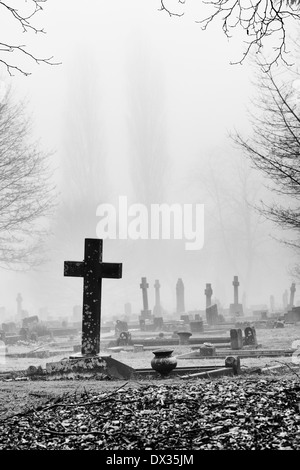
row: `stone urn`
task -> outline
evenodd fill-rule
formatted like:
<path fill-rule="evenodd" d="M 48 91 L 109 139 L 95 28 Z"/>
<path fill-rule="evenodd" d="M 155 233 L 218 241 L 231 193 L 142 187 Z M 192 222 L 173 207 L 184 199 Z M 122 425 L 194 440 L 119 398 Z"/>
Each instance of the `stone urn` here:
<path fill-rule="evenodd" d="M 154 356 L 151 361 L 151 367 L 156 371 L 163 375 L 166 375 L 172 371 L 177 365 L 177 360 L 173 355 L 172 357 L 173 350 L 165 349 L 161 349 L 153 351 Z"/>

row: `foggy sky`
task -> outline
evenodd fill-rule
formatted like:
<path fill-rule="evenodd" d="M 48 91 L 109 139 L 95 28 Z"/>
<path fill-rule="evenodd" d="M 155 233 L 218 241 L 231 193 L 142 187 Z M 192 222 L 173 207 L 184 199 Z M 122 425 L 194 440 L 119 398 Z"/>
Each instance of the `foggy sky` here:
<path fill-rule="evenodd" d="M 28 98 L 28 112 L 32 115 L 35 135 L 43 149 L 56 151 L 52 160 L 59 192 L 59 207 L 50 223 L 52 234 L 46 242 L 49 261 L 36 272 L 17 273 L 1 271 L 1 302 L 13 316 L 16 311 L 16 295 L 21 292 L 24 300 L 23 308 L 34 314 L 42 307 L 48 306 L 50 315 L 72 316 L 72 306 L 82 302 L 82 279 L 63 278 L 63 260 L 83 260 L 84 237 L 96 238 L 96 210 L 99 203 L 117 204 L 120 195 L 127 195 L 129 203 L 197 203 L 205 205 L 205 238 L 203 250 L 187 252 L 184 248 L 184 241 L 172 240 L 109 240 L 104 242 L 104 261 L 123 262 L 123 280 L 103 280 L 103 311 L 106 316 L 123 315 L 125 302 L 131 302 L 134 312 L 138 313 L 142 307 L 142 298 L 139 286 L 141 276 L 146 276 L 150 285 L 149 300 L 151 309 L 154 303 L 154 280 L 160 279 L 162 304 L 168 310 L 175 311 L 175 286 L 179 276 L 184 280 L 187 311 L 205 307 L 204 284 L 211 282 L 214 294 L 226 308 L 233 299 L 232 277 L 238 274 L 240 281 L 240 300 L 246 291 L 248 305 L 263 303 L 269 305 L 270 294 L 275 295 L 275 302 L 280 308 L 284 290 L 289 288 L 292 280 L 288 272 L 295 254 L 271 238 L 282 238 L 282 233 L 270 223 L 261 219 L 246 203 L 256 204 L 261 199 L 274 197 L 264 187 L 265 179 L 251 168 L 227 135 L 236 129 L 244 135 L 251 134 L 247 111 L 256 88 L 252 85 L 253 67 L 248 64 L 231 66 L 230 62 L 240 58 L 241 50 L 238 40 L 228 41 L 216 25 L 203 32 L 191 12 L 179 20 L 158 11 L 160 1 L 89 1 L 88 7 L 78 0 L 60 2 L 53 0 L 46 4 L 39 20 L 45 28 L 47 35 L 27 39 L 39 56 L 53 55 L 59 66 L 31 66 L 32 76 L 3 79 L 12 83 L 17 95 Z"/>

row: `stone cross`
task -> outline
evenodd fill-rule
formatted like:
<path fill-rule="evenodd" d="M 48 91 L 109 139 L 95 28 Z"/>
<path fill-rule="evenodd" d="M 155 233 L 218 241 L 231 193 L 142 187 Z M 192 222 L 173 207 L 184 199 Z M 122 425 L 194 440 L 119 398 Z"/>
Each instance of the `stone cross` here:
<path fill-rule="evenodd" d="M 143 306 L 143 310 L 146 311 L 148 310 L 148 297 L 147 290 L 149 286 L 149 285 L 147 282 L 146 277 L 142 277 L 142 278 L 140 286 L 141 290 L 142 288 Z"/>
<path fill-rule="evenodd" d="M 296 290 L 295 283 L 292 283 L 290 289 L 290 293 L 289 308 L 292 308 L 294 305 L 294 298 Z"/>
<path fill-rule="evenodd" d="M 287 309 L 288 305 L 288 292 L 289 291 L 285 290 L 283 296 L 282 295 L 283 304 L 283 308 L 286 309 Z"/>
<path fill-rule="evenodd" d="M 155 291 L 155 304 L 154 309 L 153 311 L 154 315 L 159 316 L 157 317 L 161 316 L 161 312 L 160 295 L 160 285 L 159 280 L 155 280 L 155 285 L 154 283 Z"/>
<path fill-rule="evenodd" d="M 177 313 L 184 313 L 185 311 L 184 292 L 184 286 L 183 282 L 181 278 L 179 278 L 176 285 L 176 293 L 177 305 L 176 309 Z"/>
<path fill-rule="evenodd" d="M 213 292 L 212 288 L 210 283 L 207 283 L 206 286 L 206 288 L 204 292 L 206 297 L 206 308 L 210 307 L 211 305 L 211 300 Z"/>
<path fill-rule="evenodd" d="M 22 300 L 23 300 L 21 295 L 19 292 L 16 298 L 17 304 L 17 314 L 20 315 L 22 314 Z"/>
<path fill-rule="evenodd" d="M 82 355 L 90 355 L 94 356 L 99 354 L 100 350 L 101 307 L 102 278 L 122 278 L 122 264 L 118 263 L 103 263 L 102 258 L 103 240 L 97 239 L 85 239 L 84 260 L 79 262 L 69 261 L 64 261 L 64 276 L 83 277 L 84 284 L 83 289 L 82 327 L 82 344 L 81 349 Z"/>
<path fill-rule="evenodd" d="M 239 302 L 238 301 L 238 287 L 239 285 L 238 276 L 234 276 L 234 280 L 233 280 L 232 284 L 234 287 L 234 303 L 236 306 Z"/>
<path fill-rule="evenodd" d="M 151 319 L 151 311 L 149 310 L 148 301 L 148 294 L 147 290 L 149 286 L 146 277 L 142 277 L 140 288 L 142 289 L 143 305 L 143 309 L 141 312 L 142 319 Z"/>

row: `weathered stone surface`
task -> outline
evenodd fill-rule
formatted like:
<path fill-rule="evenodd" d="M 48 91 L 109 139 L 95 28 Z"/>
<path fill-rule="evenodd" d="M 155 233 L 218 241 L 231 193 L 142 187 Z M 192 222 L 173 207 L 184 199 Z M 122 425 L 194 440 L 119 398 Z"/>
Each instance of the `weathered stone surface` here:
<path fill-rule="evenodd" d="M 225 367 L 229 367 L 233 369 L 234 373 L 235 374 L 239 374 L 241 369 L 240 368 L 240 357 L 236 356 L 227 356 L 225 359 Z"/>
<path fill-rule="evenodd" d="M 257 346 L 258 343 L 257 342 L 256 331 L 254 327 L 253 327 L 247 326 L 244 331 L 245 335 L 245 339 L 244 344 L 246 345 Z"/>
<path fill-rule="evenodd" d="M 132 376 L 134 369 L 114 359 L 109 355 L 105 356 L 89 356 L 68 358 L 60 361 L 46 364 L 46 374 L 51 376 L 55 375 L 59 376 L 70 377 L 78 375 L 82 376 L 86 375 L 88 376 L 102 374 L 102 377 L 106 376 L 108 378 L 112 377 L 122 379 L 128 379 Z"/>
<path fill-rule="evenodd" d="M 239 327 L 238 329 L 231 329 L 230 332 L 231 345 L 231 349 L 242 349 L 243 345 L 243 340 L 242 331 Z"/>
<path fill-rule="evenodd" d="M 100 337 L 101 315 L 101 300 L 102 278 L 122 278 L 122 264 L 118 263 L 102 263 L 102 256 L 103 240 L 97 239 L 85 239 L 85 245 L 84 260 L 81 262 L 65 261 L 64 266 L 64 276 L 83 277 L 84 281 L 83 298 L 82 338 L 82 355 L 97 355 L 100 351 Z"/>

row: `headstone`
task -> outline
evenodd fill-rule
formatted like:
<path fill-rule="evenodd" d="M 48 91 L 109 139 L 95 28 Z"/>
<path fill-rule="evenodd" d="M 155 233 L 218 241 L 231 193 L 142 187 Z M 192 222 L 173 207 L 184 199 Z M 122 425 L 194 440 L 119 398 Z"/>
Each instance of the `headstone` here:
<path fill-rule="evenodd" d="M 127 322 L 118 320 L 116 321 L 115 330 L 115 334 L 118 335 L 123 331 L 128 331 L 128 326 Z"/>
<path fill-rule="evenodd" d="M 256 331 L 254 327 L 253 327 L 247 326 L 244 331 L 245 335 L 245 345 L 257 346 L 258 345 L 256 335 Z"/>
<path fill-rule="evenodd" d="M 16 298 L 17 304 L 17 314 L 20 319 L 22 315 L 22 300 L 23 300 L 21 295 L 19 292 Z"/>
<path fill-rule="evenodd" d="M 238 356 L 227 356 L 225 359 L 225 367 L 230 367 L 232 368 L 235 375 L 237 375 L 239 374 L 241 370 L 240 361 L 240 357 Z"/>
<path fill-rule="evenodd" d="M 296 290 L 295 283 L 292 283 L 292 284 L 290 288 L 290 298 L 288 308 L 291 309 L 294 307 L 294 298 Z"/>
<path fill-rule="evenodd" d="M 151 310 L 149 310 L 148 303 L 148 295 L 147 290 L 149 286 L 149 285 L 147 282 L 146 277 L 142 277 L 140 287 L 142 290 L 143 305 L 143 309 L 141 312 L 141 318 L 145 320 L 146 319 L 151 319 L 152 315 L 151 314 Z"/>
<path fill-rule="evenodd" d="M 288 292 L 289 291 L 285 290 L 283 296 L 282 295 L 283 304 L 283 308 L 285 311 L 288 307 Z"/>
<path fill-rule="evenodd" d="M 238 293 L 238 289 L 239 285 L 238 276 L 234 276 L 234 280 L 233 280 L 232 284 L 234 287 L 234 303 L 232 304 L 230 304 L 230 314 L 235 317 L 242 316 L 243 314 L 243 308 L 242 304 L 239 303 Z"/>
<path fill-rule="evenodd" d="M 145 331 L 146 327 L 146 324 L 144 319 L 140 318 L 139 321 L 139 323 L 141 331 Z"/>
<path fill-rule="evenodd" d="M 216 349 L 214 345 L 212 344 L 205 343 L 199 348 L 200 356 L 208 357 L 211 356 L 215 356 L 216 354 Z"/>
<path fill-rule="evenodd" d="M 128 302 L 124 304 L 124 311 L 126 316 L 130 317 L 132 314 L 132 308 L 131 303 Z"/>
<path fill-rule="evenodd" d="M 206 288 L 204 292 L 206 297 L 206 308 L 210 307 L 211 306 L 211 302 L 213 291 L 210 283 L 207 283 L 206 286 Z"/>
<path fill-rule="evenodd" d="M 31 328 L 35 325 L 38 324 L 39 320 L 38 316 L 36 315 L 28 317 L 24 318 L 23 317 L 22 323 L 22 327 L 25 328 Z"/>
<path fill-rule="evenodd" d="M 288 311 L 286 318 L 286 321 L 291 322 L 299 322 L 300 320 L 300 307 L 293 307 L 292 309 Z"/>
<path fill-rule="evenodd" d="M 2 323 L 2 329 L 5 333 L 7 335 L 12 335 L 17 334 L 17 330 L 16 325 L 14 322 L 4 322 L 6 323 Z"/>
<path fill-rule="evenodd" d="M 243 341 L 242 330 L 239 328 L 235 329 L 230 329 L 231 348 L 232 349 L 242 349 L 243 345 Z"/>
<path fill-rule="evenodd" d="M 160 285 L 159 280 L 155 280 L 155 285 L 154 283 L 155 291 L 155 305 L 153 311 L 154 315 L 158 317 L 161 317 L 161 313 L 160 294 Z"/>
<path fill-rule="evenodd" d="M 218 308 L 216 304 L 206 308 L 206 318 L 208 325 L 216 325 L 218 322 Z"/>
<path fill-rule="evenodd" d="M 85 239 L 84 260 L 80 262 L 69 261 L 65 261 L 64 266 L 64 276 L 83 277 L 84 282 L 83 293 L 82 324 L 82 355 L 98 355 L 100 351 L 101 306 L 102 278 L 122 278 L 122 264 L 118 263 L 103 263 L 102 258 L 103 240 L 97 239 Z"/>
<path fill-rule="evenodd" d="M 184 290 L 184 286 L 183 282 L 181 278 L 179 278 L 176 285 L 176 312 L 179 314 L 184 313 L 185 311 Z"/>
<path fill-rule="evenodd" d="M 273 312 L 275 311 L 275 300 L 274 295 L 271 295 L 270 298 L 270 311 Z"/>
<path fill-rule="evenodd" d="M 156 315 L 153 319 L 153 325 L 156 331 L 157 330 L 161 330 L 163 327 L 163 318 L 161 317 L 157 317 Z"/>
<path fill-rule="evenodd" d="M 184 314 L 180 316 L 180 320 L 184 321 L 185 324 L 189 324 L 190 323 L 190 319 L 188 314 Z"/>
<path fill-rule="evenodd" d="M 190 328 L 192 333 L 197 333 L 202 332 L 204 331 L 203 322 L 202 320 L 198 321 L 191 321 L 190 324 Z"/>

